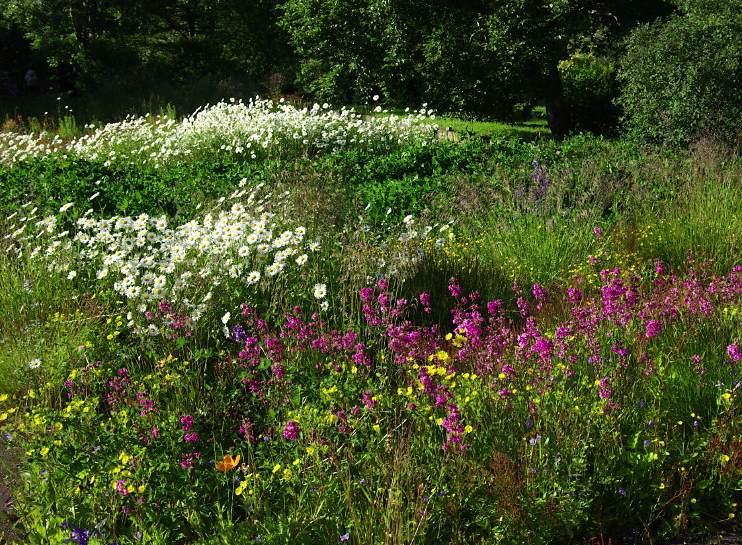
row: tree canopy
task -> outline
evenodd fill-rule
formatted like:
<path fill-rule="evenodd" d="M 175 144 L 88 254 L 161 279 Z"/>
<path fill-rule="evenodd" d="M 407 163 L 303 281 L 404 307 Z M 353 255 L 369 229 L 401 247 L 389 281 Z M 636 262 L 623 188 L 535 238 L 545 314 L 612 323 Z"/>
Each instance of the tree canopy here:
<path fill-rule="evenodd" d="M 738 0 L 662 0 L 655 2 L 636 0 L 256 0 L 7 0 L 0 5 L 0 33 L 10 54 L 4 56 L 4 72 L 18 72 L 17 64 L 34 58 L 54 68 L 67 63 L 77 66 L 88 84 L 133 73 L 156 74 L 181 82 L 203 77 L 223 79 L 238 76 L 250 79 L 270 92 L 296 92 L 308 98 L 346 104 L 368 102 L 373 95 L 381 95 L 384 104 L 398 106 L 428 105 L 440 111 L 514 121 L 538 103 L 545 104 L 552 134 L 562 137 L 572 129 L 604 130 L 608 119 L 614 126 L 618 113 L 613 101 L 620 91 L 615 71 L 628 46 L 628 54 L 622 64 L 623 105 L 629 127 L 651 126 L 648 110 L 640 106 L 641 81 L 663 82 L 665 92 L 655 85 L 653 93 L 686 97 L 668 78 L 680 81 L 685 63 L 693 64 L 692 55 L 707 61 L 696 64 L 699 78 L 719 76 L 724 93 L 703 98 L 711 102 L 728 99 L 736 80 L 721 77 L 723 66 L 735 73 Z M 670 59 L 671 69 L 661 75 L 662 65 Z M 687 102 L 696 90 L 687 83 Z"/>

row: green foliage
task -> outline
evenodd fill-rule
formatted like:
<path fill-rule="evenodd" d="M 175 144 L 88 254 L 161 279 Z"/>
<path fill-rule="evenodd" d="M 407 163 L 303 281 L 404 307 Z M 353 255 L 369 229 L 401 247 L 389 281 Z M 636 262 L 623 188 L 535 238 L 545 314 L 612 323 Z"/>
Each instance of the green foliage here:
<path fill-rule="evenodd" d="M 255 166 L 244 163 L 224 163 L 204 162 L 186 163 L 163 169 L 106 166 L 101 162 L 70 159 L 66 160 L 36 160 L 22 163 L 15 167 L 0 167 L 0 206 L 7 211 L 17 210 L 23 203 L 32 202 L 44 214 L 54 213 L 63 205 L 73 201 L 80 213 L 91 207 L 98 214 L 113 215 L 163 214 L 176 219 L 191 217 L 204 202 L 226 196 L 236 189 L 241 178 L 249 178 L 251 185 L 267 181 L 273 165 L 269 162 Z"/>
<path fill-rule="evenodd" d="M 620 113 L 619 109 L 614 103 L 619 94 L 619 88 L 616 76 L 616 64 L 608 58 L 599 58 L 592 55 L 575 54 L 559 64 L 567 103 L 569 105 L 576 131 L 587 131 L 597 134 L 610 134 L 615 133 Z"/>
<path fill-rule="evenodd" d="M 283 13 L 280 24 L 289 33 L 292 45 L 306 60 L 301 66 L 300 80 L 307 92 L 318 99 L 343 103 L 364 102 L 380 91 L 379 86 L 385 84 L 377 79 L 385 62 L 395 63 L 394 56 L 404 35 L 393 31 L 395 24 L 399 23 L 395 13 L 386 9 L 384 2 L 373 0 L 352 3 L 318 0 L 293 0 L 282 4 Z M 397 63 L 397 75 L 411 73 L 403 64 Z M 400 61 L 406 61 L 403 55 Z"/>
<path fill-rule="evenodd" d="M 79 0 L 61 2 L 57 0 L 10 0 L 0 7 L 0 15 L 13 22 L 26 33 L 38 55 L 54 70 L 62 63 L 76 64 L 80 74 L 79 88 L 86 92 L 113 79 L 128 79 L 133 72 L 141 72 L 157 79 L 184 83 L 208 76 L 230 80 L 239 74 L 251 80 L 256 87 L 273 74 L 292 70 L 293 60 L 286 38 L 275 23 L 277 0 L 264 0 L 248 3 L 233 1 L 209 3 L 180 0 L 88 2 Z M 47 82 L 56 88 L 57 78 L 50 74 Z"/>
<path fill-rule="evenodd" d="M 558 141 L 479 140 L 334 152 L 318 156 L 261 158 L 250 164 L 209 159 L 156 169 L 50 157 L 0 169 L 0 242 L 0 369 L 0 487 L 13 490 L 13 503 L 0 513 L 0 533 L 10 520 L 28 543 L 59 543 L 77 529 L 106 531 L 91 543 L 262 543 L 382 543 L 499 543 L 503 545 L 603 542 L 636 536 L 685 539 L 739 515 L 742 433 L 738 369 L 740 272 L 729 271 L 739 261 L 742 162 L 716 142 L 706 140 L 682 155 L 584 134 Z M 226 242 L 254 228 L 265 211 L 277 227 L 264 244 L 304 232 L 316 245 L 306 266 L 298 267 L 299 243 L 278 245 L 265 255 Z M 246 270 L 261 269 L 290 245 L 285 276 L 264 276 L 253 289 L 242 284 Z M 129 281 L 145 291 L 148 282 L 165 282 L 171 311 L 153 291 L 150 299 L 123 296 L 120 281 L 136 269 Z M 141 213 L 138 228 L 164 243 L 135 242 L 128 225 L 93 221 Z M 423 241 L 424 222 L 399 220 L 412 212 L 452 225 Z M 377 280 L 403 254 L 413 257 L 391 277 L 389 289 Z M 458 427 L 465 450 L 448 441 L 445 426 Z M 249 200 L 224 199 L 241 187 L 257 190 Z M 188 244 L 177 226 L 193 221 Z M 141 280 L 150 264 L 161 279 Z M 96 278 L 99 263 L 108 257 L 109 271 Z M 90 207 L 88 227 L 75 222 Z M 240 461 L 224 471 L 228 458 L 240 454 Z M 662 328 L 650 334 L 649 317 Z M 198 321 L 193 307 L 207 305 Z M 289 421 L 301 427 L 292 438 Z M 187 284 L 175 290 L 176 276 Z"/>
<path fill-rule="evenodd" d="M 685 13 L 672 16 L 666 21 L 640 27 L 631 36 L 620 73 L 624 88 L 619 101 L 625 111 L 625 126 L 630 136 L 644 142 L 678 144 L 686 144 L 703 133 L 717 134 L 726 141 L 734 141 L 739 132 L 739 121 L 742 114 L 742 89 L 739 83 L 742 70 L 742 17 L 735 1 L 709 4 L 703 3 L 688 3 Z"/>

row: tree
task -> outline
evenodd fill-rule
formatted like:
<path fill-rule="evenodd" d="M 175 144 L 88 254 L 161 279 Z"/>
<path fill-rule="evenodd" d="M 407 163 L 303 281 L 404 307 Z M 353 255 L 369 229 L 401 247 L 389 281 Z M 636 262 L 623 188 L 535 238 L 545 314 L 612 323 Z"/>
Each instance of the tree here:
<path fill-rule="evenodd" d="M 31 42 L 33 48 L 41 53 L 53 68 L 64 63 L 79 64 L 87 75 L 92 76 L 113 67 L 121 69 L 121 60 L 128 66 L 137 61 L 131 37 L 139 32 L 142 20 L 141 5 L 125 0 L 7 0 L 0 9 L 2 14 L 20 28 Z"/>
<path fill-rule="evenodd" d="M 437 108 L 456 109 L 503 118 L 511 117 L 519 103 L 527 108 L 537 101 L 545 102 L 551 131 L 556 137 L 567 134 L 572 126 L 558 67 L 582 41 L 599 36 L 619 36 L 639 21 L 655 17 L 670 5 L 665 2 L 644 2 L 640 0 L 467 0 L 463 1 L 445 0 L 286 0 L 281 21 L 302 61 L 302 83 L 308 92 L 320 98 L 356 101 L 366 99 L 374 89 L 382 89 L 392 103 L 420 98 L 430 102 Z"/>
<path fill-rule="evenodd" d="M 565 136 L 574 127 L 564 93 L 564 88 L 558 64 L 570 58 L 570 53 L 580 48 L 584 41 L 599 42 L 609 37 L 614 41 L 642 20 L 651 20 L 673 8 L 668 2 L 643 2 L 639 0 L 557 0 L 550 2 L 542 0 L 494 0 L 488 20 L 489 44 L 492 52 L 502 64 L 510 63 L 520 81 L 520 86 L 526 94 L 544 101 L 550 129 L 555 137 Z"/>
<path fill-rule="evenodd" d="M 275 70 L 292 68 L 293 56 L 286 36 L 276 24 L 278 0 L 151 0 L 4 0 L 0 5 L 0 14 L 24 31 L 36 50 L 53 66 L 65 63 L 77 64 L 89 81 L 145 70 L 183 81 L 206 76 L 228 79 L 230 75 L 242 74 L 257 80 L 267 77 Z"/>
<path fill-rule="evenodd" d="M 639 27 L 632 33 L 620 73 L 623 85 L 620 103 L 625 111 L 625 126 L 631 136 L 640 141 L 655 143 L 686 144 L 701 132 L 711 132 L 731 142 L 739 137 L 739 125 L 742 115 L 742 3 L 737 0 L 719 1 L 689 0 L 679 3 L 682 11 L 666 20 Z"/>

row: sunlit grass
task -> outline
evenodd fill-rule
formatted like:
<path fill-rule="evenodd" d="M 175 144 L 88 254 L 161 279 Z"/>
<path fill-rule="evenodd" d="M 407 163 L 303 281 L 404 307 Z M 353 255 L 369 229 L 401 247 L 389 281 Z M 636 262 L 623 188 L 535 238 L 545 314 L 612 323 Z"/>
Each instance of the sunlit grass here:
<path fill-rule="evenodd" d="M 643 199 L 612 194 L 608 184 L 586 178 L 599 167 L 552 159 L 560 154 L 545 149 L 544 158 L 531 157 L 507 180 L 477 175 L 476 202 L 447 211 L 445 223 L 430 209 L 422 219 L 398 210 L 375 231 L 368 223 L 369 211 L 342 179 L 289 162 L 275 184 L 225 179 L 235 190 L 172 218 L 160 213 L 125 216 L 76 209 L 91 196 L 69 195 L 69 203 L 41 216 L 32 203 L 17 203 L 18 215 L 3 218 L 0 245 L 0 444 L 19 453 L 20 482 L 3 477 L 13 496 L 0 515 L 32 543 L 334 543 L 573 543 L 629 537 L 690 537 L 737 519 L 742 451 L 738 365 L 742 360 L 742 269 L 735 247 L 741 216 L 733 162 L 707 170 L 727 183 L 704 183 L 692 165 L 678 166 L 684 178 L 653 188 L 664 200 L 633 211 L 623 205 Z"/>

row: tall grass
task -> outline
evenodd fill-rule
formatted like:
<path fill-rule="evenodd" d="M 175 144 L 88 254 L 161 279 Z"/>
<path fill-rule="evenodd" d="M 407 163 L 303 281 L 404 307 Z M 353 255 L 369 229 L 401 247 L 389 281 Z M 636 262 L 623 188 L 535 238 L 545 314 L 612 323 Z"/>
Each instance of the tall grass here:
<path fill-rule="evenodd" d="M 85 210 L 95 162 L 58 188 L 66 204 L 37 209 L 22 201 L 19 177 L 6 177 L 18 214 L 2 222 L 0 314 L 0 424 L 5 458 L 22 468 L 22 481 L 0 470 L 10 495 L 0 516 L 0 535 L 9 540 L 9 527 L 26 542 L 173 543 L 572 543 L 690 537 L 736 522 L 742 462 L 738 368 L 742 359 L 742 269 L 735 252 L 739 219 L 738 162 L 705 144 L 684 157 L 581 137 L 559 144 L 465 144 L 422 153 L 419 145 L 319 158 L 269 158 L 270 176 L 256 168 L 256 179 L 210 176 L 230 189 L 168 215 L 167 209 L 127 216 L 104 207 Z M 388 213 L 363 200 L 387 181 L 402 188 L 416 164 L 432 157 L 438 170 L 420 171 L 427 184 L 453 183 L 446 199 L 416 196 Z M 147 171 L 162 183 L 179 170 Z M 353 156 L 365 161 L 355 171 L 347 165 Z M 142 204 L 160 205 L 145 191 Z"/>

